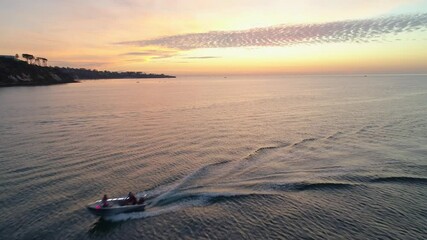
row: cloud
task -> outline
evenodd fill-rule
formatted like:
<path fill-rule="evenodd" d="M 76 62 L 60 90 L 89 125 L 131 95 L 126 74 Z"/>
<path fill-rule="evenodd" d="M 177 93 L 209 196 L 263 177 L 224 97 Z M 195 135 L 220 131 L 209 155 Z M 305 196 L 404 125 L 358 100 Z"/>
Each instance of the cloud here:
<path fill-rule="evenodd" d="M 427 13 L 422 14 L 400 15 L 370 19 L 339 21 L 326 23 L 291 25 L 283 25 L 261 28 L 256 28 L 239 31 L 216 31 L 201 33 L 194 33 L 168 36 L 146 40 L 121 42 L 117 44 L 139 46 L 155 46 L 185 50 L 204 48 L 254 47 L 275 46 L 286 46 L 298 44 L 315 44 L 339 42 L 366 42 L 379 39 L 383 36 L 389 34 L 396 34 L 421 30 L 426 30 L 427 24 Z"/>
<path fill-rule="evenodd" d="M 153 55 L 152 53 L 144 51 L 145 52 L 129 52 L 121 54 L 122 55 L 137 56 L 149 56 Z"/>
<path fill-rule="evenodd" d="M 210 59 L 221 58 L 217 56 L 193 56 L 191 57 L 183 57 L 181 58 L 188 59 Z"/>
<path fill-rule="evenodd" d="M 130 62 L 144 62 L 147 60 L 143 59 L 128 59 L 123 61 Z"/>
<path fill-rule="evenodd" d="M 121 55 L 126 56 L 138 56 L 149 57 L 152 59 L 161 59 L 173 57 L 177 55 L 178 53 L 178 51 L 170 50 L 145 50 L 143 51 L 133 52 L 129 52 L 121 54 Z"/>
<path fill-rule="evenodd" d="M 107 66 L 111 64 L 112 64 L 112 62 L 108 62 L 92 61 L 49 61 L 50 64 L 56 66 L 54 65 L 67 67 L 82 68 L 97 68 Z"/>
<path fill-rule="evenodd" d="M 170 58 L 179 55 L 178 51 L 172 50 L 145 50 L 143 51 L 133 52 L 129 52 L 121 54 L 123 56 L 139 56 L 148 57 L 151 59 L 161 59 Z M 215 56 L 183 56 L 182 59 L 212 59 L 219 58 L 221 57 Z M 138 61 L 138 59 L 131 59 L 127 61 Z"/>

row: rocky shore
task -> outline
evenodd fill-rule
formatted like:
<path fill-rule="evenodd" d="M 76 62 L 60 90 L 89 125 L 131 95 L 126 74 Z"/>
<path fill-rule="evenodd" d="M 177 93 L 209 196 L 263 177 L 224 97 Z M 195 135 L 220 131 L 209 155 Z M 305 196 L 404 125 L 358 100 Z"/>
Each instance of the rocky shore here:
<path fill-rule="evenodd" d="M 16 60 L 10 59 L 4 59 L 0 58 L 0 87 L 11 86 L 19 86 L 42 85 L 47 85 L 65 83 L 71 83 L 76 81 L 71 75 L 63 72 L 57 69 L 50 67 L 43 67 L 29 64 L 23 61 Z"/>

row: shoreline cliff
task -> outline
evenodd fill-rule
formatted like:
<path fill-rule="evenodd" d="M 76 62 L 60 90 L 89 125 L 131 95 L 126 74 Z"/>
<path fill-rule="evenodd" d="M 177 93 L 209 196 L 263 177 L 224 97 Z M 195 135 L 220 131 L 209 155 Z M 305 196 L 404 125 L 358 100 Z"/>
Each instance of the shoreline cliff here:
<path fill-rule="evenodd" d="M 79 80 L 113 79 L 136 78 L 175 78 L 175 76 L 160 74 L 148 74 L 140 72 L 122 72 L 100 71 L 80 68 L 48 67 L 41 66 L 30 64 L 24 61 L 13 59 L 0 58 L 0 87 L 19 86 L 37 86 L 58 84 L 71 83 L 75 83 Z"/>

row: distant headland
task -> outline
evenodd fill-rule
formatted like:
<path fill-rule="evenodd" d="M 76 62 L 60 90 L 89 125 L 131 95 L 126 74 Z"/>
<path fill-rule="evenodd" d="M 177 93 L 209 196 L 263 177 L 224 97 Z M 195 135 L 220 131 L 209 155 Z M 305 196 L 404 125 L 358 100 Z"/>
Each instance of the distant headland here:
<path fill-rule="evenodd" d="M 90 80 L 101 79 L 113 79 L 136 78 L 175 78 L 175 76 L 138 72 L 122 72 L 102 71 L 79 68 L 74 68 L 51 66 L 47 66 L 48 59 L 41 57 L 36 57 L 30 54 L 22 54 L 21 57 L 17 54 L 13 56 L 5 55 L 0 55 L 0 87 L 15 86 L 28 86 L 47 85 L 78 82 L 78 80 L 86 79 Z"/>

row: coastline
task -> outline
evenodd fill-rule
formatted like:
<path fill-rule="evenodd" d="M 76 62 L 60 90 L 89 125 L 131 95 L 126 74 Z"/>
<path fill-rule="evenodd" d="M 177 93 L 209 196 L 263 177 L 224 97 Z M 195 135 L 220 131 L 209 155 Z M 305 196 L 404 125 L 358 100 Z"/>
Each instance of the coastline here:
<path fill-rule="evenodd" d="M 132 79 L 155 78 L 176 78 L 176 76 L 138 72 L 117 72 L 92 70 L 81 68 L 69 68 L 52 66 L 52 67 L 33 65 L 26 62 L 15 59 L 0 58 L 0 87 L 31 86 L 45 86 L 70 83 L 78 83 L 82 80 L 114 79 Z"/>
<path fill-rule="evenodd" d="M 72 81 L 70 82 L 59 82 L 53 83 L 55 82 L 45 83 L 20 83 L 4 85 L 0 84 L 0 88 L 18 87 L 30 87 L 45 86 L 58 85 L 63 84 L 80 83 L 82 82 L 78 81 Z"/>

